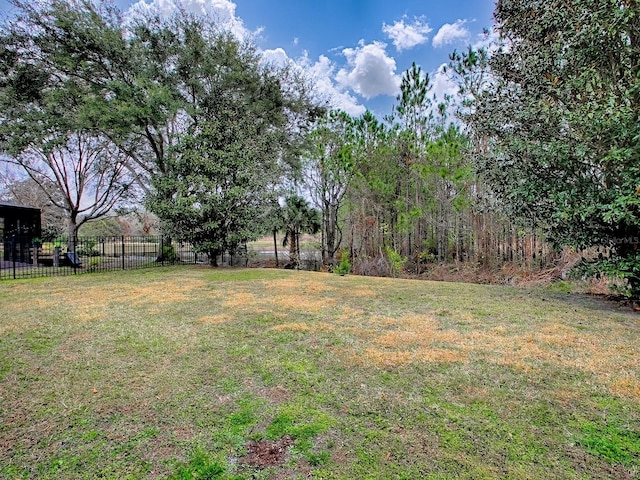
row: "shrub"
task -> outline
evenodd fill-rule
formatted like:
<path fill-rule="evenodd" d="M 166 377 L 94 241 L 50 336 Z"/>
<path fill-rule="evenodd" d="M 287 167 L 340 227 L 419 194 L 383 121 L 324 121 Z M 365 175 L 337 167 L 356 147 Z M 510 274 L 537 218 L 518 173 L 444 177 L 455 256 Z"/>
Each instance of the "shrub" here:
<path fill-rule="evenodd" d="M 602 256 L 597 259 L 592 261 L 584 260 L 573 269 L 572 276 L 583 276 L 600 278 L 600 276 L 605 275 L 610 278 L 618 279 L 623 281 L 621 284 L 615 283 L 610 284 L 611 289 L 628 298 L 636 300 L 640 299 L 640 253 L 634 253 L 624 256 L 613 255 L 607 258 Z"/>
<path fill-rule="evenodd" d="M 407 261 L 407 257 L 402 257 L 400 254 L 390 247 L 387 246 L 385 249 L 387 254 L 387 256 L 391 265 L 392 272 L 394 277 L 396 277 L 400 275 Z"/>
<path fill-rule="evenodd" d="M 92 258 L 89 263 L 89 267 L 88 265 L 87 270 L 89 272 L 96 272 L 100 269 L 101 259 L 99 258 Z"/>
<path fill-rule="evenodd" d="M 391 267 L 389 261 L 383 255 L 378 257 L 359 257 L 352 267 L 352 272 L 358 275 L 369 276 L 386 277 L 391 276 Z"/>
<path fill-rule="evenodd" d="M 100 252 L 95 247 L 97 242 L 93 239 L 87 239 L 76 251 L 77 255 L 81 256 L 94 257 L 100 256 Z"/>
<path fill-rule="evenodd" d="M 179 261 L 179 258 L 175 251 L 174 245 L 166 245 L 162 247 L 162 252 L 160 256 L 156 261 L 163 262 L 175 263 Z"/>
<path fill-rule="evenodd" d="M 350 273 L 351 269 L 351 264 L 349 260 L 349 257 L 346 251 L 342 251 L 341 254 L 340 263 L 334 268 L 334 272 L 341 275 L 345 275 Z"/>

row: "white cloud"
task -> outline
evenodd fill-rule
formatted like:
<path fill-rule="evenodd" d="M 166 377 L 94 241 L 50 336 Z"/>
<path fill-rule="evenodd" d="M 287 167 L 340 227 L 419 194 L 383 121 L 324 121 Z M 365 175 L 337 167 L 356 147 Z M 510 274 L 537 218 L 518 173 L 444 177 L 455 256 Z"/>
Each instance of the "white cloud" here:
<path fill-rule="evenodd" d="M 262 51 L 262 60 L 267 63 L 272 64 L 279 67 L 283 67 L 287 65 L 291 61 L 288 56 L 285 50 L 279 47 L 275 49 L 269 49 Z"/>
<path fill-rule="evenodd" d="M 312 63 L 305 57 L 301 63 L 306 72 L 310 75 L 317 89 L 319 94 L 327 97 L 330 105 L 334 108 L 343 110 L 353 116 L 358 116 L 362 114 L 366 111 L 365 107 L 359 103 L 357 99 L 346 90 L 343 86 L 334 83 L 333 79 L 335 70 L 335 66 L 328 57 L 321 55 L 317 61 Z"/>
<path fill-rule="evenodd" d="M 375 41 L 367 45 L 361 40 L 359 46 L 355 48 L 346 48 L 342 52 L 347 60 L 348 68 L 341 68 L 335 78 L 342 87 L 348 88 L 368 99 L 381 95 L 397 95 L 401 79 L 396 73 L 396 64 L 395 59 L 387 55 L 385 43 Z"/>
<path fill-rule="evenodd" d="M 485 32 L 477 35 L 477 40 L 472 46 L 473 49 L 476 50 L 483 48 L 489 52 L 493 52 L 498 48 L 501 43 L 500 34 L 496 29 L 492 28 L 492 29 L 485 33 Z"/>
<path fill-rule="evenodd" d="M 353 116 L 358 116 L 365 112 L 365 107 L 358 103 L 357 98 L 350 94 L 345 88 L 334 81 L 335 71 L 335 66 L 328 57 L 321 55 L 317 61 L 310 60 L 306 52 L 302 57 L 295 60 L 290 58 L 284 49 L 280 48 L 270 50 L 265 50 L 261 52 L 263 61 L 270 64 L 280 67 L 290 66 L 311 81 L 315 90 L 314 92 L 317 100 L 322 103 L 326 102 L 330 107 L 343 110 Z"/>
<path fill-rule="evenodd" d="M 162 17 L 169 17 L 180 9 L 192 14 L 207 16 L 211 18 L 216 24 L 231 32 L 238 38 L 242 39 L 251 35 L 240 18 L 235 15 L 236 4 L 228 0 L 151 0 L 148 4 L 146 0 L 141 0 L 131 6 L 127 13 L 130 17 L 152 15 L 158 15 Z M 258 32 L 253 32 L 254 35 L 259 33 L 260 29 Z"/>
<path fill-rule="evenodd" d="M 440 47 L 468 39 L 470 35 L 469 30 L 463 25 L 468 21 L 464 20 L 458 20 L 453 24 L 444 24 L 438 31 L 432 40 L 433 47 Z"/>
<path fill-rule="evenodd" d="M 383 24 L 382 30 L 392 41 L 397 51 L 409 49 L 427 42 L 428 38 L 427 35 L 433 30 L 422 19 L 416 18 L 412 24 L 405 24 L 405 18 L 396 22 L 392 25 Z"/>
<path fill-rule="evenodd" d="M 458 85 L 452 80 L 449 74 L 445 72 L 445 67 L 448 65 L 443 63 L 437 70 L 430 75 L 431 83 L 433 87 L 432 92 L 436 95 L 438 103 L 444 100 L 445 95 L 450 95 L 455 96 L 459 89 Z"/>

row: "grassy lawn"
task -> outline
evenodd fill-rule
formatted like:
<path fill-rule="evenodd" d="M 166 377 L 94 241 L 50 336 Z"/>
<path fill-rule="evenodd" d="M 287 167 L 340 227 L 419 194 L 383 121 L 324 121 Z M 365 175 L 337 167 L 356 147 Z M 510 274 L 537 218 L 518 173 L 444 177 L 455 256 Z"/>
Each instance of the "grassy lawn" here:
<path fill-rule="evenodd" d="M 459 479 L 508 478 L 535 479 L 640 478 L 640 315 L 588 297 L 551 290 L 372 278 L 265 269 L 239 270 L 180 267 L 0 283 L 0 478 L 132 478 L 244 478 Z"/>

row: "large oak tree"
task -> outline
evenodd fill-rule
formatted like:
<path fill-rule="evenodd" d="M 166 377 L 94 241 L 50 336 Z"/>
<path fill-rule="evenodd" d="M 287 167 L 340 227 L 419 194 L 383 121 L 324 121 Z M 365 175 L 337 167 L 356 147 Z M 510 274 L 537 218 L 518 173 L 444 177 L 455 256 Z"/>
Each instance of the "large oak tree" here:
<path fill-rule="evenodd" d="M 313 102 L 309 86 L 289 68 L 279 69 L 262 64 L 253 45 L 238 39 L 208 19 L 179 12 L 171 19 L 152 17 L 125 20 L 115 7 L 89 0 L 30 2 L 14 0 L 19 16 L 5 25 L 0 60 L 5 115 L 0 121 L 2 147 L 18 160 L 44 140 L 52 146 L 41 152 L 43 157 L 67 143 L 50 138 L 51 124 L 64 135 L 90 134 L 118 150 L 113 154 L 112 171 L 124 174 L 123 166 L 149 200 L 148 204 L 163 220 L 167 232 L 178 239 L 196 242 L 200 248 L 213 254 L 256 236 L 261 227 L 259 206 L 271 198 L 286 164 L 294 162 L 307 128 L 322 111 Z M 24 130 L 34 135 L 21 136 Z"/>

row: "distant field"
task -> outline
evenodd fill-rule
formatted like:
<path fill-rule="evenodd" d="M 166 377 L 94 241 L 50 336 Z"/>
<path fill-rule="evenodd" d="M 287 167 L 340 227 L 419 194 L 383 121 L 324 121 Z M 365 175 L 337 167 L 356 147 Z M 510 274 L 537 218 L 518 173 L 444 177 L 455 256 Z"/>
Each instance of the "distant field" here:
<path fill-rule="evenodd" d="M 248 243 L 248 247 L 256 251 L 265 250 L 270 252 L 274 251 L 274 244 L 272 235 L 258 239 L 257 241 Z M 300 235 L 300 247 L 301 251 L 312 250 L 320 251 L 320 243 L 319 239 L 311 235 Z M 279 254 L 281 253 L 287 253 L 289 250 L 289 246 L 283 246 L 284 237 L 280 232 L 277 236 L 277 246 Z"/>
<path fill-rule="evenodd" d="M 142 478 L 397 479 L 565 479 L 640 478 L 640 316 L 628 310 L 584 296 L 567 294 L 554 290 L 374 278 L 269 269 L 216 269 L 185 266 L 0 283 L 0 479 Z"/>

